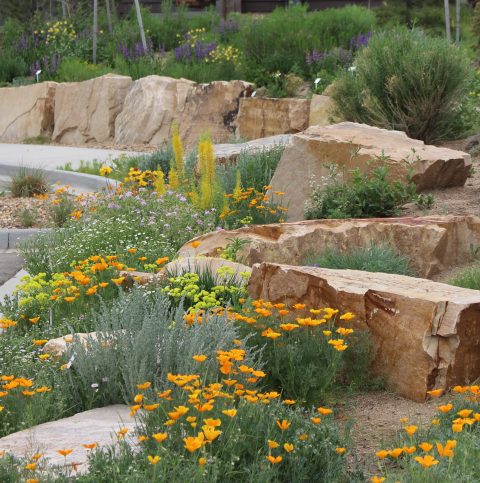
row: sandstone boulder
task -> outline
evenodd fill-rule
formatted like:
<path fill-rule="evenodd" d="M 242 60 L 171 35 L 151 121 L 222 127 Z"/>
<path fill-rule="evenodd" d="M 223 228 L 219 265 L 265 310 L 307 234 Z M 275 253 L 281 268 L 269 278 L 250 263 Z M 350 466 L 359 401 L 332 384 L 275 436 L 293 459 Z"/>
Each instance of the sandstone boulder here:
<path fill-rule="evenodd" d="M 55 94 L 57 83 L 53 82 L 45 82 L 41 83 L 18 87 L 0 88 L 0 142 L 22 142 L 27 138 L 39 136 L 45 136 L 50 137 L 52 133 L 54 117 Z"/>
<path fill-rule="evenodd" d="M 278 147 L 287 145 L 290 141 L 291 135 L 288 134 L 284 135 L 282 134 L 240 143 L 230 144 L 217 144 L 214 146 L 216 158 L 220 164 L 235 164 L 242 153 L 259 153 L 263 151 L 268 151 Z"/>
<path fill-rule="evenodd" d="M 339 171 L 349 178 L 352 169 L 358 168 L 364 173 L 378 166 L 387 165 L 389 179 L 405 181 L 410 173 L 419 190 L 459 186 L 463 186 L 468 176 L 471 165 L 470 155 L 459 151 L 427 145 L 421 141 L 408 138 L 404 132 L 388 130 L 350 122 L 344 122 L 328 126 L 313 126 L 301 133 L 293 136 L 291 142 L 282 157 L 271 181 L 274 190 L 286 192 L 284 202 L 288 208 L 288 221 L 303 220 L 305 203 L 310 198 L 312 177 L 318 183 L 330 174 L 329 165 L 338 164 Z"/>
<path fill-rule="evenodd" d="M 168 141 L 171 136 L 171 128 L 173 123 L 177 124 L 184 144 L 190 148 L 198 142 L 198 138 L 208 131 L 215 142 L 225 142 L 234 135 L 234 123 L 238 110 L 239 99 L 251 88 L 251 84 L 241 81 L 217 81 L 207 84 L 200 84 L 184 79 L 155 76 L 149 76 L 135 81 L 125 100 L 124 106 L 115 123 L 115 142 L 119 144 L 142 144 L 159 145 Z"/>
<path fill-rule="evenodd" d="M 77 333 L 74 335 L 68 335 L 49 340 L 43 347 L 43 352 L 47 353 L 56 358 L 58 358 L 64 354 L 67 350 L 69 345 L 77 341 L 81 342 L 85 347 L 88 343 L 88 340 L 97 340 L 97 332 L 92 332 L 90 333 Z"/>
<path fill-rule="evenodd" d="M 266 98 L 248 97 L 240 100 L 240 107 L 236 123 L 237 127 L 236 135 L 240 137 L 251 140 L 280 134 L 297 133 L 302 131 L 307 128 L 309 121 L 309 110 L 310 102 L 308 99 L 288 98 Z"/>
<path fill-rule="evenodd" d="M 121 427 L 129 430 L 125 440 L 130 443 L 134 440 L 133 433 L 136 427 L 135 421 L 130 415 L 130 409 L 124 405 L 112 405 L 79 413 L 71 417 L 38 425 L 31 428 L 14 433 L 0 439 L 0 452 L 31 460 L 32 455 L 39 453 L 43 455 L 42 461 L 46 461 L 49 466 L 58 466 L 63 467 L 65 463 L 64 457 L 58 454 L 56 450 L 69 448 L 75 450 L 66 458 L 66 464 L 78 463 L 78 473 L 85 473 L 87 469 L 88 451 L 82 444 L 97 443 L 99 448 L 115 444 L 118 440 L 116 433 Z"/>
<path fill-rule="evenodd" d="M 128 145 L 145 144 L 160 145 L 170 138 L 172 123 L 177 120 L 178 114 L 184 111 L 187 98 L 196 87 L 197 83 L 184 79 L 176 79 L 151 75 L 134 82 L 126 97 L 122 112 L 118 116 L 115 122 L 115 143 Z"/>
<path fill-rule="evenodd" d="M 400 395 L 416 401 L 426 400 L 426 391 L 436 388 L 446 389 L 453 385 L 472 382 L 480 376 L 480 356 L 478 349 L 480 342 L 480 291 L 460 288 L 405 276 L 347 270 L 336 270 L 262 263 L 254 266 L 248 287 L 250 297 L 289 304 L 304 303 L 309 307 L 335 307 L 342 311 L 352 311 L 357 317 L 349 323 L 354 329 L 370 331 L 374 345 L 373 371 L 384 378 L 388 387 Z"/>
<path fill-rule="evenodd" d="M 310 102 L 309 122 L 309 126 L 324 126 L 332 124 L 331 120 L 333 115 L 334 103 L 330 97 L 325 95 L 313 95 Z"/>
<path fill-rule="evenodd" d="M 308 256 L 321 253 L 327 249 L 334 248 L 346 251 L 355 247 L 368 247 L 374 244 L 384 243 L 410 258 L 413 267 L 419 276 L 429 278 L 446 269 L 468 262 L 472 259 L 472 248 L 480 246 L 480 218 L 472 216 L 432 216 L 428 217 L 379 219 L 317 220 L 266 225 L 255 225 L 235 230 L 222 230 L 209 233 L 196 238 L 201 243 L 195 250 L 189 241 L 179 251 L 180 258 L 198 255 L 215 256 L 229 244 L 231 239 L 241 238 L 249 242 L 239 252 L 239 259 L 247 265 L 264 262 L 286 263 L 294 265 L 303 265 Z"/>
<path fill-rule="evenodd" d="M 53 140 L 60 143 L 69 144 L 82 144 L 90 142 L 105 142 L 110 140 L 114 137 L 115 119 L 122 110 L 125 98 L 132 83 L 131 77 L 110 74 L 82 82 L 58 84 L 55 98 L 55 107 Z"/>

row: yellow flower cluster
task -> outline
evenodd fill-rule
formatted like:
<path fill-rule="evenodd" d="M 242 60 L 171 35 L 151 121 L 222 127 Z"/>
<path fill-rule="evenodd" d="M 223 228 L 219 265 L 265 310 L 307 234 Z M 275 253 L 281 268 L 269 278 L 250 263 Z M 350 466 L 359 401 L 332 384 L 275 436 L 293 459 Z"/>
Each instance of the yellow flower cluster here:
<path fill-rule="evenodd" d="M 128 175 L 123 179 L 128 186 L 129 189 L 148 188 L 146 187 L 155 188 L 159 194 L 164 194 L 165 190 L 164 181 L 164 173 L 160 170 L 150 171 L 152 170 L 147 170 L 143 171 L 138 168 L 130 168 Z"/>
<path fill-rule="evenodd" d="M 205 59 L 205 63 L 219 63 L 223 62 L 232 63 L 238 63 L 240 56 L 240 50 L 232 46 L 226 46 L 218 45 Z"/>

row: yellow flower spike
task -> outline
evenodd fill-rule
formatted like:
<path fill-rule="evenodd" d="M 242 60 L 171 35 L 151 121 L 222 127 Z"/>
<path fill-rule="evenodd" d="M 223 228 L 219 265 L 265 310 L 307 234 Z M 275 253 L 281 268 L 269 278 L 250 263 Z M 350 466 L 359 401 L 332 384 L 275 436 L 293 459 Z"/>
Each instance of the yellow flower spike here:
<path fill-rule="evenodd" d="M 413 436 L 413 434 L 417 431 L 418 427 L 414 425 L 409 425 L 411 426 L 405 426 L 403 429 L 406 431 L 409 436 Z"/>
<path fill-rule="evenodd" d="M 154 456 L 148 455 L 148 460 L 150 464 L 155 465 L 161 460 L 160 456 L 156 455 Z"/>

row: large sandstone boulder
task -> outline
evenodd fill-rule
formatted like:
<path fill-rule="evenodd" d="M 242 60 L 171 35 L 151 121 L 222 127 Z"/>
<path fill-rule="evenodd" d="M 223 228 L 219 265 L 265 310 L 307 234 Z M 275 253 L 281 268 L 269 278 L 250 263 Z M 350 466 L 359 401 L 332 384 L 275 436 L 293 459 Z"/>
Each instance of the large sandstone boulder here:
<path fill-rule="evenodd" d="M 200 136 L 209 132 L 215 142 L 225 142 L 234 135 L 234 123 L 238 110 L 239 98 L 246 95 L 247 91 L 251 89 L 251 84 L 241 81 L 217 81 L 207 84 L 200 84 L 184 79 L 155 76 L 149 76 L 135 81 L 125 100 L 123 109 L 115 123 L 115 142 L 121 144 L 144 144 L 159 145 L 170 140 L 172 123 L 178 124 L 180 134 L 185 145 L 190 148 L 197 143 Z"/>
<path fill-rule="evenodd" d="M 128 145 L 145 144 L 152 144 L 159 145 L 166 141 L 170 138 L 172 123 L 176 121 L 179 113 L 183 112 L 187 98 L 195 88 L 196 83 L 185 79 L 176 79 L 151 75 L 134 82 L 126 97 L 122 112 L 118 116 L 115 122 L 115 143 Z"/>
<path fill-rule="evenodd" d="M 288 98 L 265 98 L 249 97 L 240 100 L 240 107 L 237 120 L 237 136 L 250 140 L 281 134 L 296 133 L 303 131 L 309 124 L 309 112 L 310 102 L 308 99 Z"/>
<path fill-rule="evenodd" d="M 371 171 L 374 167 L 386 165 L 389 169 L 388 179 L 406 181 L 409 173 L 419 190 L 459 186 L 463 186 L 468 176 L 471 166 L 470 155 L 459 151 L 427 145 L 421 141 L 408 138 L 404 132 L 392 131 L 350 122 L 344 122 L 328 126 L 313 126 L 301 133 L 293 136 L 291 142 L 282 157 L 271 181 L 274 190 L 285 192 L 285 202 L 288 207 L 288 220 L 292 221 L 304 219 L 304 207 L 311 194 L 311 182 L 313 178 L 318 183 L 330 174 L 329 166 L 334 164 L 338 165 L 340 173 L 344 173 L 346 177 L 350 177 L 352 169 L 358 168 L 363 172 Z"/>
<path fill-rule="evenodd" d="M 90 142 L 105 142 L 111 140 L 114 135 L 115 119 L 122 110 L 125 98 L 132 83 L 131 77 L 110 74 L 82 82 L 58 84 L 55 99 L 55 125 L 53 135 L 53 140 L 60 143 L 69 144 L 82 144 Z"/>
<path fill-rule="evenodd" d="M 254 298 L 290 304 L 304 303 L 309 307 L 335 307 L 342 311 L 350 311 L 356 314 L 356 319 L 343 325 L 352 325 L 353 329 L 370 331 L 374 345 L 373 371 L 384 378 L 388 386 L 397 393 L 412 400 L 423 401 L 426 397 L 426 391 L 436 388 L 445 389 L 453 385 L 469 383 L 480 377 L 480 291 L 460 288 L 405 276 L 347 270 L 336 270 L 262 263 L 254 266 L 248 287 L 249 295 Z"/>
<path fill-rule="evenodd" d="M 413 267 L 419 276 L 429 278 L 444 270 L 470 261 L 472 257 L 472 247 L 480 247 L 480 218 L 472 216 L 432 216 L 420 217 L 381 219 L 319 220 L 266 225 L 255 225 L 235 230 L 222 230 L 209 233 L 196 238 L 201 243 L 197 248 L 193 248 L 190 241 L 179 250 L 179 257 L 199 256 L 216 256 L 219 250 L 223 250 L 233 239 L 240 238 L 249 241 L 239 252 L 239 259 L 248 266 L 262 262 L 288 263 L 294 265 L 303 265 L 308 256 L 321 253 L 327 249 L 333 248 L 347 251 L 355 247 L 369 247 L 373 244 L 385 243 L 397 251 L 410 257 Z"/>
<path fill-rule="evenodd" d="M 86 473 L 88 457 L 90 451 L 83 446 L 83 444 L 97 443 L 99 448 L 114 445 L 118 440 L 116 433 L 120 428 L 126 428 L 128 432 L 125 439 L 130 444 L 136 439 L 133 434 L 136 427 L 136 422 L 130 415 L 130 409 L 124 405 L 112 405 L 79 413 L 71 417 L 38 425 L 31 428 L 14 433 L 0 439 L 0 451 L 13 455 L 18 458 L 26 458 L 29 462 L 34 454 L 42 454 L 41 462 L 45 462 L 50 466 L 62 466 L 77 463 L 79 473 Z M 69 448 L 74 450 L 66 459 L 56 451 Z"/>
<path fill-rule="evenodd" d="M 27 138 L 39 136 L 51 136 L 53 128 L 54 114 L 55 94 L 57 83 L 53 82 L 45 82 L 41 83 L 18 87 L 0 88 L 0 142 L 22 142 Z"/>

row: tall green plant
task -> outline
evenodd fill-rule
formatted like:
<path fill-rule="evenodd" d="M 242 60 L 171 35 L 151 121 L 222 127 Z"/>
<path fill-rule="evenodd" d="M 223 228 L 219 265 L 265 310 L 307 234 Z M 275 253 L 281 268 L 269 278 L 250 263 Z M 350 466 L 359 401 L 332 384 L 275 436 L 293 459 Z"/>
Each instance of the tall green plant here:
<path fill-rule="evenodd" d="M 460 135 L 466 126 L 459 126 L 456 121 L 460 114 L 465 101 L 470 72 L 469 63 L 464 52 L 440 38 L 431 38 L 418 29 L 410 30 L 399 28 L 375 35 L 367 47 L 360 52 L 352 69 L 341 77 L 336 83 L 333 98 L 337 106 L 338 114 L 346 120 L 365 123 L 385 128 L 404 131 L 411 137 L 429 142 Z"/>

